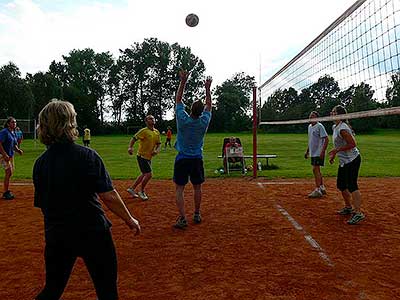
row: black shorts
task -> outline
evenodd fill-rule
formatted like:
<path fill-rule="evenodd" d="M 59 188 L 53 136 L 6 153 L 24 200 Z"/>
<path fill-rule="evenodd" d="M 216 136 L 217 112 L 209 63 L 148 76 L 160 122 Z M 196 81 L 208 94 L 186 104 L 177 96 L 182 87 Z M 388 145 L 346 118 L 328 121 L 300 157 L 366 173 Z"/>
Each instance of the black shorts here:
<path fill-rule="evenodd" d="M 205 180 L 203 162 L 202 158 L 184 158 L 179 160 L 175 161 L 174 167 L 174 171 L 173 180 L 177 185 L 186 185 L 190 177 L 190 182 L 194 185 L 202 184 Z"/>
<path fill-rule="evenodd" d="M 316 166 L 324 166 L 324 158 L 322 158 L 318 156 L 319 157 L 311 157 L 311 165 Z"/>
<path fill-rule="evenodd" d="M 138 162 L 139 168 L 143 174 L 147 173 L 151 173 L 152 171 L 151 164 L 151 160 L 148 160 L 140 156 L 137 156 L 137 160 Z"/>
<path fill-rule="evenodd" d="M 346 164 L 342 167 L 339 166 L 338 171 L 337 184 L 337 188 L 341 191 L 348 189 L 351 193 L 357 190 L 358 190 L 358 183 L 357 185 L 358 175 L 361 163 L 361 156 L 359 155 L 351 162 L 347 164 Z"/>

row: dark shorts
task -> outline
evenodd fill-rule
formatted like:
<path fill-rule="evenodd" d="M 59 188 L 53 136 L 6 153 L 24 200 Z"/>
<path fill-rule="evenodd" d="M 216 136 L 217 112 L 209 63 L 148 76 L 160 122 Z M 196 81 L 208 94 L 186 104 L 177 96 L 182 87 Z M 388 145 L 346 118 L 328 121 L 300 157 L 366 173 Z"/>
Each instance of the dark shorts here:
<path fill-rule="evenodd" d="M 175 161 L 174 168 L 174 172 L 173 181 L 178 185 L 186 185 L 190 177 L 190 182 L 194 185 L 202 184 L 205 180 L 203 162 L 202 158 L 184 158 Z"/>
<path fill-rule="evenodd" d="M 140 169 L 143 174 L 147 173 L 151 173 L 152 171 L 151 164 L 151 160 L 148 160 L 142 157 L 138 156 L 137 157 L 138 164 Z"/>
<path fill-rule="evenodd" d="M 342 167 L 339 166 L 338 171 L 337 184 L 337 188 L 341 191 L 348 189 L 351 193 L 357 190 L 358 190 L 358 183 L 357 185 L 358 175 L 361 163 L 361 157 L 360 155 L 351 162 L 347 164 L 346 164 Z"/>
<path fill-rule="evenodd" d="M 319 156 L 317 157 L 311 157 L 311 165 L 316 166 L 324 166 L 324 158 L 320 158 Z"/>

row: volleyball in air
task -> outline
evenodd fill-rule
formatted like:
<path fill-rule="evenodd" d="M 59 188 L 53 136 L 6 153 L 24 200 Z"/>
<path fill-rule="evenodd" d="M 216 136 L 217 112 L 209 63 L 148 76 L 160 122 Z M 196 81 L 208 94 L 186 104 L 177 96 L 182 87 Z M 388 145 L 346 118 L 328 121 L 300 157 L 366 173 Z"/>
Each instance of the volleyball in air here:
<path fill-rule="evenodd" d="M 190 27 L 194 27 L 198 25 L 199 21 L 199 17 L 195 14 L 192 13 L 188 15 L 187 16 L 185 20 L 186 24 Z"/>

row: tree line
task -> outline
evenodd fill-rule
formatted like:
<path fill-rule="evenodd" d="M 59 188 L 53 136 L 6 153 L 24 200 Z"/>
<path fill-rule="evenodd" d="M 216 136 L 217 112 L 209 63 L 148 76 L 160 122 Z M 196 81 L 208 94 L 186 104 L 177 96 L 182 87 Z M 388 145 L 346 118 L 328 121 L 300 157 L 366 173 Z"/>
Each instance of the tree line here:
<path fill-rule="evenodd" d="M 46 71 L 28 74 L 22 77 L 18 66 L 11 62 L 0 67 L 0 119 L 12 116 L 18 119 L 36 119 L 41 109 L 53 98 L 63 99 L 73 103 L 77 112 L 77 121 L 81 128 L 86 125 L 96 134 L 103 133 L 126 133 L 128 128 L 138 128 L 143 126 L 144 117 L 149 113 L 155 116 L 158 128 L 162 130 L 169 126 L 175 129 L 175 120 L 167 120 L 167 113 L 175 106 L 175 95 L 179 82 L 178 71 L 184 68 L 192 73 L 185 90 L 184 101 L 188 108 L 195 100 L 204 98 L 204 84 L 206 67 L 203 61 L 193 53 L 190 47 L 182 47 L 178 43 L 170 44 L 152 37 L 136 43 L 125 49 L 120 49 L 118 58 L 114 58 L 110 52 L 97 52 L 89 48 L 72 50 L 59 61 L 53 60 Z M 262 121 L 300 119 L 307 118 L 311 111 L 316 110 L 323 116 L 329 115 L 332 108 L 338 104 L 344 105 L 349 112 L 353 112 L 388 107 L 400 106 L 400 72 L 391 76 L 385 102 L 379 102 L 374 99 L 374 92 L 371 86 L 365 83 L 351 86 L 345 90 L 340 90 L 338 82 L 332 77 L 328 75 L 323 76 L 315 83 L 299 92 L 293 88 L 275 91 L 259 109 Z M 253 76 L 240 72 L 213 88 L 213 116 L 209 130 L 219 132 L 234 132 L 250 130 L 252 125 L 252 87 L 256 84 Z M 388 128 L 400 128 L 400 116 L 386 117 L 352 120 L 352 127 L 358 131 L 368 131 L 375 127 Z M 304 132 L 304 125 L 272 126 L 261 128 L 270 131 L 279 131 Z"/>
<path fill-rule="evenodd" d="M 315 83 L 299 92 L 295 89 L 291 87 L 286 89 L 276 90 L 261 107 L 261 115 L 262 121 L 290 120 L 297 119 L 307 119 L 311 111 L 318 111 L 321 116 L 328 116 L 335 105 L 343 105 L 349 113 L 374 109 L 400 106 L 400 72 L 391 75 L 386 93 L 386 101 L 382 102 L 378 102 L 374 97 L 374 91 L 370 85 L 363 82 L 358 85 L 352 85 L 345 90 L 341 90 L 337 81 L 329 75 L 322 76 Z M 351 125 L 356 132 L 368 132 L 375 128 L 400 128 L 400 116 L 388 116 L 386 117 L 378 117 L 358 119 L 351 120 Z M 292 125 L 278 126 L 274 125 L 264 129 L 268 131 L 285 132 L 304 132 L 304 125 Z"/>
<path fill-rule="evenodd" d="M 11 62 L 0 67 L 0 118 L 11 116 L 21 119 L 36 119 L 41 109 L 53 98 L 66 100 L 74 104 L 77 114 L 77 120 L 81 128 L 85 125 L 92 129 L 94 133 L 125 132 L 128 127 L 142 127 L 144 118 L 148 114 L 154 115 L 159 127 L 174 126 L 174 120 L 166 120 L 167 114 L 175 106 L 175 95 L 179 82 L 178 73 L 180 69 L 189 70 L 191 74 L 185 90 L 184 101 L 188 108 L 195 100 L 204 98 L 205 65 L 203 61 L 193 53 L 189 47 L 183 47 L 176 43 L 172 44 L 153 38 L 149 38 L 140 43 L 136 42 L 128 48 L 119 51 L 117 59 L 109 52 L 96 53 L 93 49 L 75 49 L 63 56 L 61 61 L 52 61 L 47 71 L 28 74 L 23 78 L 17 65 Z M 210 130 L 221 131 L 238 131 L 250 127 L 250 101 L 251 87 L 255 85 L 254 77 L 238 72 L 214 89 L 214 121 L 210 126 Z"/>

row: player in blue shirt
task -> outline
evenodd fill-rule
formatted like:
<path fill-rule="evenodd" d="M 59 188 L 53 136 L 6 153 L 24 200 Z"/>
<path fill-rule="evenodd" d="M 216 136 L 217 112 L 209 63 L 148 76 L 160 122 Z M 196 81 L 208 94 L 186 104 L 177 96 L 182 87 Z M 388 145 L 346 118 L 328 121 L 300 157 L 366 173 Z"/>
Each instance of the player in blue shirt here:
<path fill-rule="evenodd" d="M 22 155 L 23 151 L 19 147 L 18 141 L 15 132 L 16 125 L 17 123 L 15 118 L 9 117 L 6 121 L 3 128 L 0 132 L 0 164 L 5 171 L 4 184 L 4 188 L 3 199 L 7 200 L 11 200 L 16 197 L 12 194 L 9 188 L 10 179 L 13 173 L 14 169 L 14 156 L 15 152 L 16 152 Z"/>
<path fill-rule="evenodd" d="M 174 227 L 182 230 L 188 226 L 185 213 L 184 196 L 184 189 L 190 178 L 194 191 L 194 199 L 195 209 L 193 219 L 195 224 L 201 223 L 200 207 L 202 198 L 201 186 L 204 181 L 203 150 L 204 137 L 211 119 L 211 112 L 212 106 L 210 89 L 212 81 L 212 77 L 207 77 L 205 82 L 206 96 L 206 100 L 205 107 L 202 101 L 196 101 L 192 104 L 190 116 L 185 110 L 185 107 L 182 101 L 185 85 L 188 79 L 189 73 L 185 71 L 180 71 L 180 83 L 176 97 L 176 108 L 177 138 L 175 147 L 178 152 L 174 166 L 174 175 L 173 179 L 176 185 L 176 202 L 179 212 L 179 216 Z"/>

